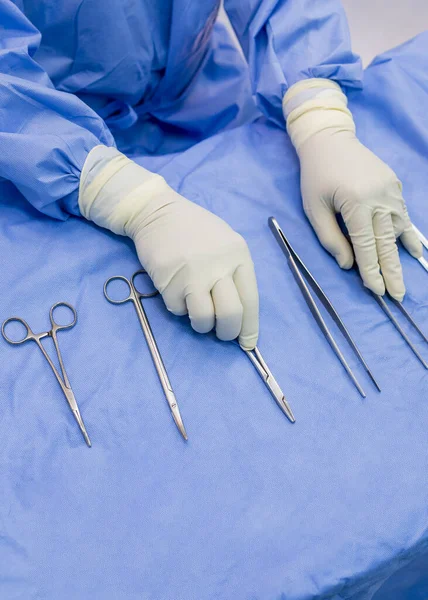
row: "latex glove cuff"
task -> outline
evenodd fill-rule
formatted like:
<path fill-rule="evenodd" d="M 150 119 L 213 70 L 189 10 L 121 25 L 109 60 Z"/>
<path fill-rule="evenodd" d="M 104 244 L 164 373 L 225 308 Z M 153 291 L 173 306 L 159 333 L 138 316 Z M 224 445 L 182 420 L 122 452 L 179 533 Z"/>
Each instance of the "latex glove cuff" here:
<path fill-rule="evenodd" d="M 79 207 L 83 216 L 100 226 L 108 229 L 117 234 L 128 236 L 133 239 L 144 219 L 150 212 L 150 202 L 154 197 L 158 198 L 164 192 L 170 189 L 164 178 L 143 168 L 125 156 L 116 149 L 100 145 L 95 147 L 89 154 L 86 160 L 82 171 L 79 190 Z"/>
<path fill-rule="evenodd" d="M 337 129 L 355 134 L 355 125 L 351 113 L 347 107 L 347 99 L 339 85 L 332 81 L 323 79 L 307 79 L 297 83 L 290 88 L 283 98 L 283 111 L 287 126 L 287 131 L 298 153 L 303 144 L 316 133 L 330 129 Z"/>

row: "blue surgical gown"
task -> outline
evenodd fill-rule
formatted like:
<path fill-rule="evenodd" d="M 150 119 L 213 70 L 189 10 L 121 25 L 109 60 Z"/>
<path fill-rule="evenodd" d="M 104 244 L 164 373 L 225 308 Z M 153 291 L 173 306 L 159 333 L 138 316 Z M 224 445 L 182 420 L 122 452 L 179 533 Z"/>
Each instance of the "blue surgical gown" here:
<path fill-rule="evenodd" d="M 288 87 L 304 77 L 332 78 L 344 86 L 360 88 L 362 74 L 360 60 L 351 50 L 347 23 L 339 0 L 225 0 L 225 8 L 243 50 L 243 58 L 224 27 L 216 23 L 220 1 L 164 0 L 157 2 L 146 0 L 69 0 L 65 3 L 54 0 L 0 0 L 0 176 L 12 182 L 33 206 L 52 217 L 64 219 L 70 214 L 79 215 L 78 192 L 80 173 L 89 151 L 98 144 L 115 145 L 126 154 L 143 156 L 176 153 L 217 132 L 243 123 L 262 113 L 283 128 L 281 100 Z"/>

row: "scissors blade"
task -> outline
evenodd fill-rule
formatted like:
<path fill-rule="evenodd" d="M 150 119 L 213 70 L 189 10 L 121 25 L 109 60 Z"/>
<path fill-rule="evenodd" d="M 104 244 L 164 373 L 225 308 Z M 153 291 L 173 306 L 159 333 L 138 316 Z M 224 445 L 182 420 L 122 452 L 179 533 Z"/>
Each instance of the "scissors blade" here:
<path fill-rule="evenodd" d="M 64 387 L 64 393 L 71 410 L 76 421 L 88 447 L 92 445 L 79 409 L 72 390 L 69 388 Z"/>
<path fill-rule="evenodd" d="M 265 380 L 267 386 L 276 401 L 278 405 L 289 420 L 293 423 L 295 422 L 295 418 L 290 406 L 285 397 L 279 385 L 275 379 L 272 374 L 268 374 Z"/>
<path fill-rule="evenodd" d="M 249 351 L 245 350 L 245 352 L 249 358 L 272 395 L 280 408 L 289 420 L 293 423 L 295 422 L 295 418 L 290 406 L 287 401 L 279 385 L 272 374 L 262 356 L 257 346 L 253 351 Z"/>
<path fill-rule="evenodd" d="M 135 297 L 134 306 L 153 361 L 156 370 L 175 423 L 181 434 L 186 442 L 188 438 L 180 413 L 175 395 L 173 391 L 170 381 L 153 333 L 149 322 L 141 301 L 136 294 L 135 288 L 132 283 L 132 288 Z"/>
<path fill-rule="evenodd" d="M 185 429 L 183 421 L 176 400 L 175 395 L 171 390 L 166 393 L 167 400 L 175 423 L 183 438 L 187 441 L 188 439 L 187 433 Z"/>

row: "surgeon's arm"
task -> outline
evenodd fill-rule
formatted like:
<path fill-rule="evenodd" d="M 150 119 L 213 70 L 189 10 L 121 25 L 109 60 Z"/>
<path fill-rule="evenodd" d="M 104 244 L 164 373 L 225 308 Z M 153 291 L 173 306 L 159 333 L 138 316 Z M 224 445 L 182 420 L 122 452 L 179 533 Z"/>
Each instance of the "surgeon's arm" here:
<path fill-rule="evenodd" d="M 56 90 L 47 75 L 33 58 L 40 42 L 40 34 L 10 0 L 0 0 L 0 176 L 13 182 L 27 200 L 40 211 L 63 220 L 70 214 L 81 215 L 119 234 L 128 235 L 134 240 L 139 257 L 169 309 L 176 314 L 189 314 L 193 328 L 202 333 L 215 327 L 218 338 L 229 340 L 238 337 L 243 348 L 252 349 L 258 341 L 258 294 L 253 264 L 246 242 L 223 221 L 208 211 L 187 200 L 170 188 L 162 177 L 150 172 L 128 159 L 114 148 L 114 139 L 102 119 L 74 95 Z"/>
<path fill-rule="evenodd" d="M 13 182 L 30 203 L 45 214 L 64 220 L 70 213 L 80 214 L 78 203 L 78 191 L 81 171 L 86 158 L 91 149 L 101 143 L 110 146 L 114 144 L 113 137 L 104 123 L 93 111 L 74 95 L 57 91 L 48 76 L 33 58 L 40 42 L 40 34 L 10 0 L 0 0 L 0 176 Z"/>
<path fill-rule="evenodd" d="M 422 256 L 422 247 L 413 230 L 401 192 L 401 184 L 394 172 L 368 149 L 359 142 L 355 134 L 355 125 L 343 90 L 362 87 L 362 70 L 360 60 L 352 51 L 346 18 L 340 0 L 225 0 L 225 7 L 249 63 L 254 93 L 259 106 L 266 116 L 281 126 L 287 125 L 287 130 L 299 156 L 301 168 L 301 187 L 304 209 L 322 244 L 335 257 L 341 268 L 351 268 L 355 256 L 364 284 L 376 293 L 383 294 L 386 290 L 399 301 L 403 298 L 405 290 L 396 241 L 397 237 L 414 257 Z M 350 235 L 353 250 L 338 226 L 335 213 L 341 213 Z"/>

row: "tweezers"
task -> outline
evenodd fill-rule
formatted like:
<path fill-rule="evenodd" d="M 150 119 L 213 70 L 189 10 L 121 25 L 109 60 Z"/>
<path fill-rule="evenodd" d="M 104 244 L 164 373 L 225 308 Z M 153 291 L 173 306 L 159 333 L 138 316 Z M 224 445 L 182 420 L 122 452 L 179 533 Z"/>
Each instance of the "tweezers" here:
<path fill-rule="evenodd" d="M 372 294 L 377 302 L 388 317 L 407 344 L 425 368 L 428 369 L 428 365 L 413 344 L 393 314 L 382 296 L 377 295 L 372 292 Z M 393 303 L 405 317 L 413 327 L 420 335 L 426 343 L 428 343 L 428 339 L 411 316 L 400 302 L 389 296 L 390 299 Z"/>
<path fill-rule="evenodd" d="M 428 369 L 428 365 L 422 357 L 396 319 L 385 301 L 384 297 L 378 295 L 372 292 L 372 294 L 379 305 L 415 355 L 425 368 Z M 428 344 L 428 339 L 411 316 L 407 311 L 402 304 L 390 296 L 386 292 L 386 294 L 392 302 L 424 340 Z M 414 230 L 424 247 L 428 250 L 428 240 L 417 227 L 413 225 Z M 426 271 L 428 271 L 428 262 L 423 256 L 417 259 Z"/>
<path fill-rule="evenodd" d="M 311 286 L 316 295 L 331 317 L 363 366 L 376 388 L 381 391 L 379 386 L 352 337 L 329 299 L 318 283 L 288 241 L 275 218 L 271 217 L 268 220 L 269 226 L 276 240 L 287 258 L 289 266 L 295 278 L 305 300 L 315 320 L 350 378 L 363 398 L 367 396 L 359 383 L 332 335 L 316 304 L 308 287 L 307 283 Z"/>
<path fill-rule="evenodd" d="M 295 418 L 291 409 L 282 391 L 263 358 L 258 348 L 256 347 L 252 351 L 243 350 L 247 355 L 270 391 L 276 402 L 282 411 L 293 424 L 295 422 Z"/>
<path fill-rule="evenodd" d="M 413 226 L 414 230 L 418 237 L 424 247 L 428 250 L 428 240 L 420 230 L 414 225 Z M 424 269 L 428 272 L 428 262 L 423 256 L 417 259 L 418 261 Z"/>

